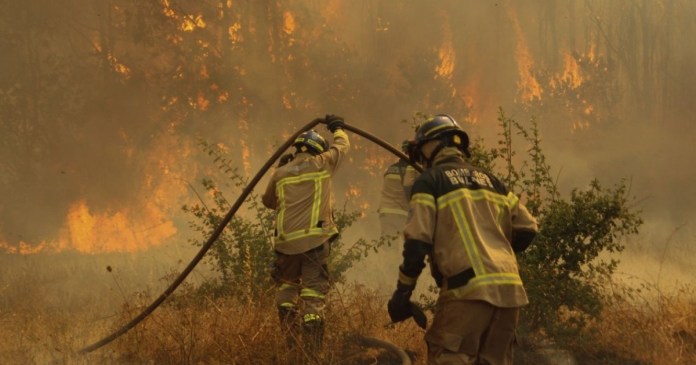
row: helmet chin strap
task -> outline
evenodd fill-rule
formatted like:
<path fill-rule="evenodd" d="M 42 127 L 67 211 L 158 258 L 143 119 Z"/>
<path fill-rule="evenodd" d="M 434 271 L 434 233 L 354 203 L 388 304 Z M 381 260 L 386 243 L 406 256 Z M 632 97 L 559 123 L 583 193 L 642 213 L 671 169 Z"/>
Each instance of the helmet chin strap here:
<path fill-rule="evenodd" d="M 426 157 L 423 153 L 421 148 L 420 153 L 426 166 L 428 167 L 432 167 L 432 163 L 434 159 L 437 155 L 443 148 L 447 146 L 447 145 L 443 139 L 439 139 L 438 141 L 438 145 L 433 149 L 430 155 L 430 157 Z"/>

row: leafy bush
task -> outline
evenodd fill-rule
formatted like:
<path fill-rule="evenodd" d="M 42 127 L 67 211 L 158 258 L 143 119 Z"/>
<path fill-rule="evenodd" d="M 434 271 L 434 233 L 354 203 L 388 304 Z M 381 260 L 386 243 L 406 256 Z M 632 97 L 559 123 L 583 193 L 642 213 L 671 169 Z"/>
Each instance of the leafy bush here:
<path fill-rule="evenodd" d="M 569 199 L 562 199 L 550 174 L 551 168 L 546 162 L 536 123 L 532 118 L 529 129 L 509 118 L 501 108 L 499 112 L 500 138 L 497 147 L 488 150 L 484 148 L 481 140 L 476 141 L 472 149 L 472 159 L 474 163 L 496 172 L 509 188 L 521 197 L 529 209 L 538 219 L 540 231 L 530 248 L 518 256 L 521 271 L 530 299 L 530 305 L 523 310 L 522 326 L 530 331 L 541 330 L 548 334 L 557 336 L 566 333 L 575 333 L 585 325 L 587 319 L 598 316 L 605 300 L 602 290 L 603 284 L 609 281 L 619 262 L 606 254 L 621 252 L 624 248 L 622 238 L 637 233 L 642 221 L 637 211 L 633 210 L 628 199 L 629 187 L 626 180 L 621 180 L 612 188 L 605 188 L 594 178 L 586 189 L 573 188 Z M 513 145 L 516 135 L 529 146 L 523 159 L 518 157 Z"/>

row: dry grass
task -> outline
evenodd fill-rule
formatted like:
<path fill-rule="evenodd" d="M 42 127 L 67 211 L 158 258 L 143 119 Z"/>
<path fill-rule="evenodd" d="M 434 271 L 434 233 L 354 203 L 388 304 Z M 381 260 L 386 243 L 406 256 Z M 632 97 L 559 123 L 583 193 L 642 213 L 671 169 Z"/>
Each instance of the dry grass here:
<path fill-rule="evenodd" d="M 52 256 L 44 257 L 1 256 L 0 264 L 0 364 L 129 364 L 276 364 L 319 363 L 310 355 L 289 350 L 277 327 L 277 317 L 271 292 L 252 302 L 234 298 L 212 298 L 198 294 L 193 285 L 187 283 L 142 323 L 114 342 L 87 355 L 81 355 L 76 352 L 108 334 L 135 316 L 169 283 L 151 270 L 124 269 L 133 258 Z M 571 350 L 575 353 L 581 365 L 637 365 L 696 364 L 696 298 L 691 288 L 685 287 L 670 293 L 644 287 L 642 291 L 618 290 L 613 302 L 583 336 L 572 344 Z M 355 285 L 350 285 L 333 290 L 330 298 L 325 345 L 321 363 L 330 365 L 399 364 L 398 357 L 383 350 L 367 348 L 358 341 L 360 335 L 391 341 L 414 356 L 414 365 L 425 364 L 425 347 L 422 330 L 410 322 L 387 327 L 386 293 Z M 543 364 L 538 356 L 517 350 L 516 365 Z M 146 286 L 132 284 L 138 281 Z"/>
<path fill-rule="evenodd" d="M 121 356 L 118 360 L 123 363 L 146 364 L 151 362 L 157 364 L 270 364 L 287 365 L 300 363 L 335 364 L 375 364 L 380 357 L 380 364 L 394 363 L 399 365 L 398 357 L 376 350 L 371 350 L 360 345 L 358 336 L 369 336 L 389 341 L 416 354 L 415 364 L 425 364 L 422 360 L 425 348 L 422 338 L 423 331 L 410 322 L 390 328 L 384 327 L 388 320 L 383 299 L 378 298 L 375 292 L 359 287 L 352 287 L 344 292 L 338 290 L 333 293 L 329 307 L 325 347 L 320 360 L 311 354 L 289 349 L 277 326 L 278 320 L 272 294 L 252 302 L 243 302 L 234 298 L 216 299 L 199 297 L 193 290 L 178 294 L 176 298 L 157 311 L 131 333 L 112 345 Z M 122 320 L 135 314 L 130 312 Z"/>
<path fill-rule="evenodd" d="M 581 349 L 589 358 L 598 361 L 604 358 L 610 359 L 606 363 L 619 363 L 617 359 L 624 359 L 622 364 L 683 365 L 696 365 L 696 298 L 692 288 L 684 287 L 669 293 L 663 293 L 659 289 L 646 286 L 639 291 L 623 289 L 613 297 L 613 303 L 605 308 L 600 319 L 591 325 L 590 334 L 591 342 L 584 345 Z"/>

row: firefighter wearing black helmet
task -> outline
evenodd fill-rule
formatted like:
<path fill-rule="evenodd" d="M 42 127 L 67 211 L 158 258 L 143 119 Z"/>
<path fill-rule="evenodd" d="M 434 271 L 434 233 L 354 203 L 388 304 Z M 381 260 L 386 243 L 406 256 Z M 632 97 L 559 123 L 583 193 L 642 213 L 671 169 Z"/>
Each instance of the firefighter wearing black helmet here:
<path fill-rule="evenodd" d="M 403 262 L 400 266 L 397 287 L 388 304 L 389 315 L 394 322 L 404 321 L 414 315 L 414 304 L 409 300 L 428 257 L 432 274 L 440 288 L 440 292 L 432 324 L 424 336 L 428 346 L 428 364 L 475 364 L 512 365 L 512 346 L 519 315 L 519 308 L 529 303 L 521 280 L 515 254 L 526 249 L 538 231 L 537 222 L 515 194 L 510 191 L 491 173 L 469 163 L 469 137 L 449 115 L 437 115 L 418 126 L 410 155 L 411 160 L 427 168 L 416 180 L 411 192 L 409 217 L 404 232 Z"/>
<path fill-rule="evenodd" d="M 349 147 L 349 139 L 344 130 L 344 120 L 336 115 L 326 115 L 326 124 L 333 137 L 333 145 L 329 145 L 322 136 L 312 129 L 298 136 L 294 143 L 295 152 L 282 157 L 278 167 L 273 174 L 262 198 L 264 206 L 276 210 L 276 228 L 274 242 L 276 257 L 273 276 L 279 286 L 276 297 L 281 327 L 286 334 L 291 346 L 301 333 L 308 351 L 319 351 L 323 337 L 325 297 L 329 289 L 327 263 L 331 241 L 339 235 L 332 216 L 332 175 L 342 162 Z"/>

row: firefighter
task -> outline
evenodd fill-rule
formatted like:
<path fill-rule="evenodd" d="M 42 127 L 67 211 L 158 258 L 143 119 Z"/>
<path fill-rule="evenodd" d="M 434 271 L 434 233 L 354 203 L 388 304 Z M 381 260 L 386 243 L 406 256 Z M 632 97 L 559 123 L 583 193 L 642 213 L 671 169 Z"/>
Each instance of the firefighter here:
<path fill-rule="evenodd" d="M 274 239 L 275 259 L 273 277 L 279 286 L 276 296 L 281 328 L 288 337 L 288 343 L 292 345 L 301 333 L 308 351 L 320 351 L 323 336 L 325 297 L 329 289 L 327 265 L 331 243 L 339 234 L 332 216 L 332 190 L 331 177 L 342 162 L 349 147 L 349 139 L 344 129 L 344 119 L 334 115 L 326 115 L 326 126 L 333 135 L 333 143 L 330 147 L 324 138 L 314 130 L 310 130 L 297 137 L 294 143 L 295 152 L 282 157 L 278 166 L 271 178 L 262 199 L 264 206 L 276 210 L 276 230 Z"/>
<path fill-rule="evenodd" d="M 400 160 L 390 165 L 384 173 L 381 193 L 378 211 L 382 236 L 396 236 L 403 231 L 408 213 L 410 192 L 413 183 L 418 174 L 416 170 L 411 166 L 407 160 L 399 159 Z M 401 146 L 404 153 L 408 153 L 409 141 L 404 141 Z"/>
<path fill-rule="evenodd" d="M 440 289 L 432 324 L 425 334 L 428 351 L 428 364 L 473 364 L 512 365 L 512 347 L 521 307 L 529 302 L 520 277 L 516 254 L 526 249 L 538 231 L 537 222 L 515 194 L 510 191 L 493 174 L 470 163 L 469 138 L 452 117 L 445 115 L 436 115 L 418 126 L 409 158 L 427 168 L 416 180 L 411 192 L 409 217 L 404 232 L 403 261 L 399 268 L 397 287 L 388 304 L 388 312 L 393 322 L 403 321 L 417 314 L 410 298 L 427 259 L 433 276 Z"/>

